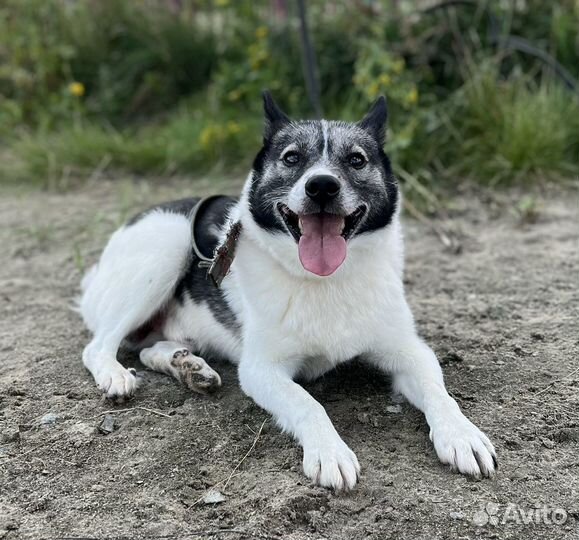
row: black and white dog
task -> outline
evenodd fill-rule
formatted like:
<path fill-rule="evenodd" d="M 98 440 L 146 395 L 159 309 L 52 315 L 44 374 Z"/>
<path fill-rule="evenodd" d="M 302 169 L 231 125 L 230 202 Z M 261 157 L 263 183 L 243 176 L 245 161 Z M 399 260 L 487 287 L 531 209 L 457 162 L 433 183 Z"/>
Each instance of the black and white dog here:
<path fill-rule="evenodd" d="M 136 217 L 113 234 L 100 259 L 84 278 L 80 311 L 94 337 L 83 352 L 83 361 L 101 390 L 110 398 L 131 396 L 138 384 L 135 371 L 122 366 L 115 357 L 121 344 L 138 347 L 143 365 L 179 378 L 193 390 L 204 392 L 222 384 L 219 376 L 200 355 L 215 353 L 237 363 L 242 390 L 273 415 L 280 427 L 294 435 L 303 447 L 303 472 L 317 484 L 340 490 L 354 488 L 360 472 L 358 460 L 336 431 L 323 407 L 293 380 L 313 379 L 358 356 L 392 376 L 394 389 L 423 411 L 430 427 L 430 436 L 440 460 L 461 472 L 479 477 L 493 475 L 497 466 L 493 444 L 463 413 L 445 388 L 442 373 L 434 353 L 418 336 L 403 290 L 403 244 L 399 217 L 400 197 L 388 157 L 383 150 L 387 112 L 385 98 L 380 98 L 359 123 L 290 120 L 265 92 L 265 141 L 255 160 L 239 201 L 226 197 L 211 198 L 198 205 L 199 199 L 188 199 L 160 205 Z M 218 245 L 231 244 L 224 250 L 233 255 L 231 228 L 235 229 L 236 254 L 220 288 L 214 288 L 199 260 L 211 256 Z"/>

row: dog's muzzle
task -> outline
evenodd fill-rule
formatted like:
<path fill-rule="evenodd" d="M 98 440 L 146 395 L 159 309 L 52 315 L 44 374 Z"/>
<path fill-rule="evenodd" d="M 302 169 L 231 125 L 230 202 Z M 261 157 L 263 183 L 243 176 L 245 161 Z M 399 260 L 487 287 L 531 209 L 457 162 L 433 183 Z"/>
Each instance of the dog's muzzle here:
<path fill-rule="evenodd" d="M 334 273 L 344 261 L 347 255 L 347 242 L 353 235 L 367 212 L 366 204 L 361 205 L 353 212 L 347 215 L 323 211 L 299 214 L 294 212 L 285 204 L 279 203 L 277 208 L 289 232 L 297 242 L 300 261 L 305 269 L 319 276 L 328 276 Z M 322 199 L 326 201 L 336 197 L 339 192 L 339 182 L 337 190 L 328 179 L 333 177 L 318 177 L 311 178 L 306 185 L 306 192 L 311 199 L 315 198 Z M 309 181 L 317 179 L 310 187 L 311 196 L 308 190 Z"/>

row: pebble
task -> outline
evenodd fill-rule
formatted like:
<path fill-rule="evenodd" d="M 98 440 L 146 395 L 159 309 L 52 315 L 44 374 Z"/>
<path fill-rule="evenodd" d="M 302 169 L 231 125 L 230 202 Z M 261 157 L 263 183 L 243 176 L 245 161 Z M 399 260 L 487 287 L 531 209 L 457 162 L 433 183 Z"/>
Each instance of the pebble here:
<path fill-rule="evenodd" d="M 402 409 L 401 405 L 397 405 L 390 405 L 386 406 L 386 410 L 388 413 L 397 414 L 401 413 Z"/>
<path fill-rule="evenodd" d="M 98 426 L 99 432 L 106 435 L 110 434 L 114 432 L 116 428 L 115 422 L 115 418 L 110 414 L 106 414 Z"/>
<path fill-rule="evenodd" d="M 8 428 L 10 429 L 3 430 L 0 434 L 0 442 L 4 443 L 17 442 L 20 438 L 20 432 L 18 428 Z"/>
<path fill-rule="evenodd" d="M 207 505 L 218 504 L 226 501 L 226 497 L 218 490 L 209 490 L 203 498 L 203 502 Z"/>
<path fill-rule="evenodd" d="M 541 442 L 543 446 L 549 449 L 551 449 L 555 447 L 555 443 L 553 440 L 546 438 L 541 438 Z"/>
<path fill-rule="evenodd" d="M 464 518 L 464 513 L 460 512 L 461 511 L 455 512 L 457 511 L 453 511 L 449 513 L 451 519 L 456 520 L 463 520 Z"/>
<path fill-rule="evenodd" d="M 41 418 L 40 423 L 42 425 L 46 426 L 53 425 L 60 419 L 56 414 L 51 412 L 46 414 Z"/>

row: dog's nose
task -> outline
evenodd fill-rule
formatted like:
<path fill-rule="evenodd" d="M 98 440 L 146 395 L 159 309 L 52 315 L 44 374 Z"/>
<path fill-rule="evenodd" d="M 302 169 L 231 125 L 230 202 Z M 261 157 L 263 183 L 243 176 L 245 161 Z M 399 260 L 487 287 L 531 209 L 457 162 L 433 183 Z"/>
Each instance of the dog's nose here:
<path fill-rule="evenodd" d="M 306 183 L 305 188 L 307 196 L 322 206 L 327 203 L 338 195 L 340 191 L 340 183 L 335 177 L 328 175 L 319 175 L 311 177 Z"/>

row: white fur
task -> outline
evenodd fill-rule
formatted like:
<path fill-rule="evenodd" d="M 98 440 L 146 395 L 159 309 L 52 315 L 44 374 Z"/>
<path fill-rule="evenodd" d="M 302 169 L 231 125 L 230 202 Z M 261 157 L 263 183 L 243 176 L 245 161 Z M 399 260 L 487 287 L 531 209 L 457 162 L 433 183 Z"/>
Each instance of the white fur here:
<path fill-rule="evenodd" d="M 133 383 L 113 357 L 126 333 L 146 320 L 157 307 L 168 302 L 168 318 L 162 333 L 166 339 L 182 343 L 192 339 L 201 350 L 214 349 L 239 364 L 239 378 L 243 391 L 273 415 L 280 427 L 294 436 L 304 448 L 303 472 L 316 483 L 337 489 L 351 489 L 357 482 L 360 470 L 357 458 L 339 436 L 322 406 L 293 380 L 299 374 L 312 378 L 360 354 L 380 369 L 393 375 L 395 389 L 426 414 L 432 441 L 441 460 L 464 473 L 480 476 L 494 473 L 494 449 L 485 435 L 466 419 L 445 389 L 441 370 L 432 350 L 418 337 L 403 289 L 403 246 L 398 210 L 389 227 L 350 240 L 346 261 L 332 276 L 321 278 L 305 271 L 299 261 L 295 241 L 287 234 L 273 234 L 260 228 L 251 217 L 248 202 L 248 182 L 239 204 L 233 209 L 230 220 L 241 220 L 243 228 L 232 269 L 222 284 L 230 305 L 243 325 L 241 337 L 218 323 L 204 304 L 170 304 L 169 298 L 189 250 L 190 234 L 187 219 L 167 213 L 155 213 L 114 234 L 83 296 L 81 310 L 95 337 L 85 352 L 85 363 L 99 384 L 109 395 L 133 392 Z"/>
<path fill-rule="evenodd" d="M 109 397 L 132 395 L 137 386 L 137 379 L 134 373 L 124 368 L 116 359 L 117 350 L 127 335 L 151 318 L 170 298 L 189 256 L 191 237 L 189 221 L 183 216 L 159 212 L 152 212 L 134 225 L 122 228 L 113 234 L 96 267 L 90 270 L 83 282 L 84 288 L 80 304 L 80 311 L 87 326 L 93 334 L 93 340 L 84 348 L 83 363 L 91 373 L 100 389 Z"/>

